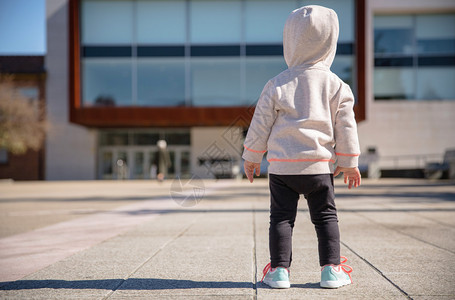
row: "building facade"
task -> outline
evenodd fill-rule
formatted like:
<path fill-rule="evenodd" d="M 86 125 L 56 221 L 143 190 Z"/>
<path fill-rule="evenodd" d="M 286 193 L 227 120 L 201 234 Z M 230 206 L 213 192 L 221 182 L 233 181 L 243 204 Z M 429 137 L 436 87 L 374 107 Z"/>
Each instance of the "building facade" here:
<path fill-rule="evenodd" d="M 418 0 L 394 1 L 387 0 L 383 1 L 371 0 L 367 2 L 367 41 L 366 45 L 367 65 L 367 97 L 365 121 L 359 124 L 359 133 L 363 154 L 370 148 L 375 148 L 380 158 L 380 167 L 384 169 L 403 168 L 422 168 L 428 162 L 441 160 L 445 151 L 455 148 L 455 63 L 455 2 L 447 0 L 425 1 Z"/>
<path fill-rule="evenodd" d="M 286 68 L 282 54 L 282 28 L 289 12 L 303 5 L 318 4 L 333 8 L 338 13 L 340 21 L 340 37 L 332 70 L 350 85 L 356 95 L 356 114 L 363 153 L 374 148 L 383 157 L 397 156 L 440 155 L 447 149 L 455 146 L 455 99 L 454 33 L 448 27 L 455 23 L 455 6 L 451 1 L 409 1 L 408 6 L 390 1 L 356 0 L 320 0 L 315 2 L 296 0 L 171 0 L 47 0 L 47 30 L 46 80 L 48 118 L 56 129 L 46 140 L 46 179 L 114 179 L 118 178 L 143 179 L 152 177 L 157 153 L 157 140 L 166 140 L 172 164 L 169 168 L 169 176 L 190 177 L 194 175 L 204 178 L 233 176 L 240 171 L 243 138 L 263 86 L 271 78 Z M 403 43 L 389 43 L 397 39 Z"/>
<path fill-rule="evenodd" d="M 24 98 L 31 102 L 34 108 L 39 109 L 45 106 L 45 93 L 46 73 L 44 67 L 44 56 L 0 56 L 0 76 L 10 76 L 14 87 Z M 45 151 L 44 147 L 39 150 L 28 149 L 24 154 L 14 154 L 4 149 L 0 149 L 0 179 L 27 180 L 43 180 L 45 177 L 45 160 L 44 162 Z M 7 101 L 12 99 L 0 99 L 0 101 Z"/>

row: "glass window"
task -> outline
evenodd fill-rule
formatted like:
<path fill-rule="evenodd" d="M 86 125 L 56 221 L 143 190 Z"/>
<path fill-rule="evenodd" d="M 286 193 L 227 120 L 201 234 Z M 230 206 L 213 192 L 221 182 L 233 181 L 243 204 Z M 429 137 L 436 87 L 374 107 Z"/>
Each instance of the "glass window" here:
<path fill-rule="evenodd" d="M 315 4 L 327 7 L 333 9 L 337 13 L 339 21 L 339 25 L 340 29 L 338 43 L 344 43 L 348 42 L 352 43 L 354 40 L 355 26 L 355 19 L 354 15 L 355 11 L 354 0 L 342 0 L 344 1 L 336 0 L 325 0 L 311 1 L 305 0 L 300 2 L 302 6 Z"/>
<path fill-rule="evenodd" d="M 393 54 L 413 54 L 413 22 L 411 16 L 399 15 L 395 15 L 393 16 L 378 16 L 374 18 L 374 50 L 376 54 L 382 53 Z"/>
<path fill-rule="evenodd" d="M 212 57 L 208 58 L 191 58 L 191 78 L 192 104 L 195 106 L 239 106 L 244 104 L 241 98 L 240 61 L 239 57 Z"/>
<path fill-rule="evenodd" d="M 356 89 L 354 88 L 355 82 L 353 77 L 354 57 L 353 55 L 336 55 L 331 67 L 331 70 L 335 73 L 346 83 L 351 86 L 352 90 L 355 91 Z"/>
<path fill-rule="evenodd" d="M 185 66 L 184 57 L 180 58 L 139 58 L 137 61 L 137 70 L 138 74 L 137 79 L 137 90 L 138 92 L 136 105 L 157 106 L 181 106 L 185 105 Z"/>
<path fill-rule="evenodd" d="M 190 145 L 190 135 L 189 130 L 183 129 L 173 129 L 171 130 L 148 131 L 140 130 L 116 131 L 101 131 L 99 135 L 99 141 L 101 146 L 123 146 L 130 145 L 149 146 L 151 145 L 156 147 L 158 140 L 165 140 L 168 145 Z"/>
<path fill-rule="evenodd" d="M 375 16 L 374 23 L 375 60 L 374 81 L 374 91 L 375 99 L 399 99 L 422 100 L 455 100 L 455 48 L 455 14 L 420 14 L 418 15 L 407 15 Z"/>
<path fill-rule="evenodd" d="M 175 151 L 168 151 L 171 164 L 168 167 L 168 176 L 171 177 L 175 174 L 176 160 L 176 155 Z"/>
<path fill-rule="evenodd" d="M 127 152 L 123 151 L 119 151 L 117 154 L 116 169 L 116 175 L 117 179 L 130 179 L 128 161 L 128 156 Z"/>
<path fill-rule="evenodd" d="M 106 151 L 102 153 L 102 168 L 101 166 L 102 173 L 102 178 L 105 179 L 112 179 L 113 170 L 113 166 L 112 162 L 113 158 L 113 154 L 112 151 Z"/>
<path fill-rule="evenodd" d="M 0 148 L 0 164 L 7 164 L 9 160 L 8 157 L 8 153 L 7 149 L 3 148 Z"/>
<path fill-rule="evenodd" d="M 158 133 L 136 133 L 134 134 L 133 135 L 133 144 L 136 145 L 156 145 L 158 140 L 160 139 L 160 137 Z"/>
<path fill-rule="evenodd" d="M 82 65 L 82 85 L 83 105 L 113 106 L 132 105 L 132 63 L 130 58 L 84 58 Z"/>
<path fill-rule="evenodd" d="M 376 99 L 413 99 L 415 96 L 415 92 L 414 94 L 415 87 L 413 79 L 413 68 L 375 68 L 374 73 L 374 94 Z"/>
<path fill-rule="evenodd" d="M 423 68 L 419 68 L 417 72 L 416 93 L 417 100 L 418 99 L 441 100 L 446 99 L 451 99 L 455 98 L 455 67 L 427 67 Z"/>
<path fill-rule="evenodd" d="M 303 5 L 314 4 L 306 0 L 158 0 L 81 0 L 82 58 L 81 66 L 82 102 L 83 106 L 133 106 L 170 107 L 191 105 L 196 106 L 241 106 L 253 104 L 258 98 L 265 83 L 286 68 L 282 54 L 282 31 L 287 17 L 291 11 Z M 346 82 L 353 85 L 354 4 L 356 0 L 318 0 L 317 4 L 333 8 L 339 16 L 340 24 L 339 52 L 331 69 Z"/>
<path fill-rule="evenodd" d="M 183 178 L 189 178 L 191 175 L 191 156 L 189 151 L 184 151 L 182 152 L 181 153 L 181 164 L 180 177 Z"/>
<path fill-rule="evenodd" d="M 137 16 L 136 20 L 137 32 L 137 44 L 184 44 L 186 40 L 186 22 L 185 1 L 181 0 L 176 1 L 174 0 L 148 1 L 141 0 L 137 2 Z"/>
<path fill-rule="evenodd" d="M 256 57 L 246 57 L 246 93 L 245 97 L 247 106 L 256 103 L 267 81 L 286 69 L 287 67 L 283 58 L 279 56 L 260 56 Z"/>
<path fill-rule="evenodd" d="M 425 38 L 455 38 L 455 33 L 454 29 L 455 27 L 455 14 L 430 14 L 426 15 L 416 15 L 416 35 L 418 39 Z"/>
<path fill-rule="evenodd" d="M 282 43 L 282 38 L 283 29 L 286 19 L 291 11 L 298 8 L 297 1 L 293 0 L 274 1 L 266 0 L 253 0 L 245 2 L 245 43 Z"/>
<path fill-rule="evenodd" d="M 133 177 L 135 179 L 143 179 L 145 174 L 144 169 L 144 152 L 135 152 L 134 155 Z"/>
<path fill-rule="evenodd" d="M 416 20 L 416 35 L 418 46 L 418 54 L 455 54 L 455 14 L 448 15 L 417 15 Z"/>
<path fill-rule="evenodd" d="M 113 146 L 124 145 L 128 145 L 128 133 L 124 132 L 101 132 L 100 135 L 100 145 L 105 146 Z"/>
<path fill-rule="evenodd" d="M 157 165 L 156 163 L 158 159 L 158 152 L 156 151 L 152 151 L 150 152 L 149 153 L 149 168 L 150 178 L 156 179 L 157 173 Z"/>
<path fill-rule="evenodd" d="M 190 145 L 190 136 L 189 132 L 168 132 L 166 133 L 165 134 L 165 139 L 168 145 Z"/>
<path fill-rule="evenodd" d="M 31 100 L 38 100 L 39 98 L 39 91 L 38 87 L 20 87 L 18 89 L 21 95 L 22 95 L 28 99 Z"/>
<path fill-rule="evenodd" d="M 222 1 L 196 0 L 190 2 L 190 39 L 191 43 L 200 44 L 218 44 L 222 43 L 227 44 L 237 44 L 241 42 L 241 21 L 242 19 L 241 0 Z"/>
<path fill-rule="evenodd" d="M 82 19 L 82 44 L 86 45 L 129 44 L 133 42 L 133 1 L 119 0 L 114 1 L 100 0 L 94 0 L 88 1 L 86 0 L 81 3 Z"/>

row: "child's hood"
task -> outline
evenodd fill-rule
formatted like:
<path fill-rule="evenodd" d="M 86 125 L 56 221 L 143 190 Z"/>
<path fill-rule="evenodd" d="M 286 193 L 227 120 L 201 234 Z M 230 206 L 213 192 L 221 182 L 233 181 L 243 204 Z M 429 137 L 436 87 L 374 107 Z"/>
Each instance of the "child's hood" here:
<path fill-rule="evenodd" d="M 330 67 L 335 56 L 339 30 L 338 18 L 335 12 L 331 9 L 315 5 L 311 5 L 294 10 L 288 17 L 284 27 L 283 38 L 284 58 L 289 68 L 299 65 L 313 65 L 319 63 L 323 64 L 327 67 Z"/>

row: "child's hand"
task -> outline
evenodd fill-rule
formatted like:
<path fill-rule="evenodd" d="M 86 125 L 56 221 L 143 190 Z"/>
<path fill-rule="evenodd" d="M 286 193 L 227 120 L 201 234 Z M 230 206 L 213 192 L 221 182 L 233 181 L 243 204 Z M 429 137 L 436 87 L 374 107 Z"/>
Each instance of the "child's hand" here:
<path fill-rule="evenodd" d="M 334 173 L 334 177 L 335 177 L 341 173 L 344 173 L 344 183 L 348 183 L 349 180 L 349 184 L 348 188 L 351 189 L 352 187 L 356 187 L 360 186 L 361 182 L 361 175 L 358 168 L 357 167 L 353 168 L 337 167 Z"/>
<path fill-rule="evenodd" d="M 253 182 L 254 170 L 255 170 L 256 177 L 260 175 L 260 163 L 255 163 L 248 161 L 246 161 L 245 159 L 244 166 L 245 173 L 248 179 L 251 183 Z"/>

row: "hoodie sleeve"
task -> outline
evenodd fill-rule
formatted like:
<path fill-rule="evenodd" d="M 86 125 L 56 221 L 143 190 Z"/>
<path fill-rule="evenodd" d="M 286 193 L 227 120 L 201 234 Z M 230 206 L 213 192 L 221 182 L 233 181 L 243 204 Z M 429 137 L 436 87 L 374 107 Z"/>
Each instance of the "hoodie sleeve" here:
<path fill-rule="evenodd" d="M 355 120 L 353 108 L 354 104 L 354 97 L 350 88 L 347 84 L 343 83 L 337 95 L 338 97 L 338 108 L 336 113 L 334 129 L 335 135 L 335 152 L 337 156 L 338 166 L 343 167 L 358 167 L 358 159 L 360 155 L 360 150 L 357 131 L 357 125 Z"/>
<path fill-rule="evenodd" d="M 267 143 L 271 130 L 276 118 L 277 114 L 275 107 L 275 101 L 277 94 L 275 87 L 270 80 L 265 86 L 258 101 L 244 144 L 244 151 L 242 157 L 245 160 L 256 163 L 260 163 L 264 154 L 267 150 Z"/>

